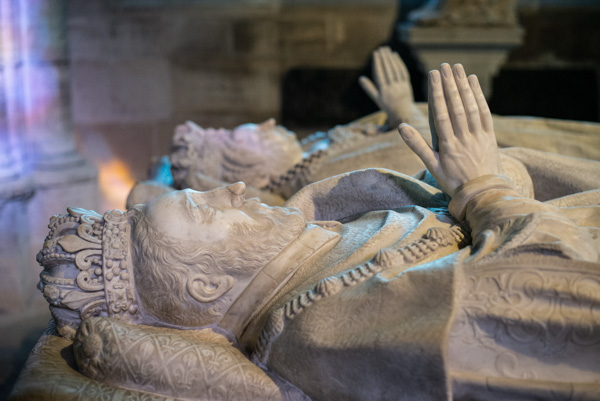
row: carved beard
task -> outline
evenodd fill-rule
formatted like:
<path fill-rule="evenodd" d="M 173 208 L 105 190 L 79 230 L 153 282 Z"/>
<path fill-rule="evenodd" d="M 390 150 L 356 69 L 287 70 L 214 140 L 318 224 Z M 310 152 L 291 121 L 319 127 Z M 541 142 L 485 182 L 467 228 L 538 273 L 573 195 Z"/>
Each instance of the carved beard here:
<path fill-rule="evenodd" d="M 250 268 L 255 269 L 262 268 L 271 260 L 286 246 L 296 238 L 306 228 L 306 220 L 301 212 L 296 208 L 271 207 L 260 203 L 257 197 L 245 202 L 241 209 L 256 222 L 252 223 L 237 223 L 232 228 L 232 237 L 240 238 L 238 250 L 244 253 L 248 261 L 252 262 Z"/>
<path fill-rule="evenodd" d="M 246 201 L 240 208 L 256 221 L 251 223 L 234 225 L 228 239 L 212 244 L 204 244 L 193 239 L 183 241 L 166 237 L 152 228 L 143 218 L 135 227 L 135 249 L 136 271 L 135 278 L 139 296 L 145 308 L 153 317 L 149 317 L 149 322 L 157 319 L 163 323 L 189 327 L 209 325 L 218 319 L 232 301 L 232 291 L 217 301 L 206 305 L 201 305 L 191 299 L 187 293 L 185 284 L 190 275 L 199 273 L 220 275 L 229 274 L 250 279 L 303 231 L 307 223 L 301 212 L 296 209 L 263 206 L 257 198 Z"/>
<path fill-rule="evenodd" d="M 266 221 L 270 219 L 277 223 L 284 225 L 290 225 L 298 228 L 297 225 L 306 225 L 306 220 L 303 214 L 299 209 L 286 207 L 269 206 L 260 202 L 259 198 L 250 198 L 252 199 L 242 201 L 244 202 L 240 209 L 254 219 L 267 225 Z"/>

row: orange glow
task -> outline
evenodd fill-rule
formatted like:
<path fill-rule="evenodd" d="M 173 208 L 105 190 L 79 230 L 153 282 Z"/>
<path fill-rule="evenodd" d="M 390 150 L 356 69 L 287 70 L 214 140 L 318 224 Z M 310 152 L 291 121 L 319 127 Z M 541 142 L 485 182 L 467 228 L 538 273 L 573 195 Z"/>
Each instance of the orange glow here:
<path fill-rule="evenodd" d="M 102 163 L 99 167 L 99 185 L 103 200 L 102 210 L 119 209 L 124 210 L 127 197 L 135 182 L 126 164 L 117 159 L 113 159 L 105 163 Z"/>

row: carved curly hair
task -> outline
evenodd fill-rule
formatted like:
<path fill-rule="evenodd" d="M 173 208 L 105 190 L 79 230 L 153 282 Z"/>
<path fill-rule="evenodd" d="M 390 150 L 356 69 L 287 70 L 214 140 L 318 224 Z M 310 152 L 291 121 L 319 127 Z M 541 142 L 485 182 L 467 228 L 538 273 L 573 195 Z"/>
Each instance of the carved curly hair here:
<path fill-rule="evenodd" d="M 135 269 L 135 278 L 138 296 L 145 309 L 163 322 L 186 327 L 201 327 L 216 323 L 234 300 L 227 294 L 213 302 L 201 303 L 191 297 L 186 288 L 188 277 L 193 274 L 224 275 L 233 272 L 252 276 L 272 259 L 305 228 L 305 219 L 300 213 L 286 209 L 272 209 L 268 214 L 261 210 L 247 211 L 259 224 L 253 225 L 239 223 L 233 229 L 236 235 L 215 244 L 208 244 L 194 240 L 177 240 L 164 235 L 156 230 L 145 218 L 145 205 L 135 205 L 138 212 L 133 231 L 133 254 Z"/>

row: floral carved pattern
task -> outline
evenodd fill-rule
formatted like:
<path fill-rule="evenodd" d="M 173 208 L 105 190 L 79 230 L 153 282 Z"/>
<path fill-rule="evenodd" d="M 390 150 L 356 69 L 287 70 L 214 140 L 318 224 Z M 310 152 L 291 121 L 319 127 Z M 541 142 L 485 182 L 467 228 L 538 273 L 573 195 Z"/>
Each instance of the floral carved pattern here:
<path fill-rule="evenodd" d="M 224 338 L 208 330 L 196 331 L 184 331 L 144 326 L 134 326 L 103 318 L 91 318 L 82 323 L 75 340 L 73 350 L 79 369 L 87 376 L 112 385 L 188 399 L 222 400 L 243 399 L 280 399 L 281 395 L 275 383 L 261 370 L 247 359 Z"/>
<path fill-rule="evenodd" d="M 117 400 L 140 401 L 161 401 L 173 400 L 177 398 L 169 397 L 116 387 L 87 378 L 75 370 L 74 363 L 71 353 L 71 341 L 57 335 L 56 326 L 52 320 L 47 329 L 34 348 L 11 395 L 11 400 L 18 401 L 36 400 L 43 401 L 106 401 Z"/>
<path fill-rule="evenodd" d="M 530 263 L 515 266 L 502 266 L 498 264 L 470 269 L 465 276 L 458 294 L 459 309 L 451 334 L 450 359 L 457 358 L 456 368 L 484 369 L 486 374 L 523 379 L 562 379 L 553 377 L 552 364 L 562 363 L 568 356 L 569 360 L 569 372 L 600 376 L 600 368 L 596 360 L 600 352 L 600 273 L 596 264 L 570 264 L 565 267 Z M 591 360 L 595 354 L 596 364 Z"/>

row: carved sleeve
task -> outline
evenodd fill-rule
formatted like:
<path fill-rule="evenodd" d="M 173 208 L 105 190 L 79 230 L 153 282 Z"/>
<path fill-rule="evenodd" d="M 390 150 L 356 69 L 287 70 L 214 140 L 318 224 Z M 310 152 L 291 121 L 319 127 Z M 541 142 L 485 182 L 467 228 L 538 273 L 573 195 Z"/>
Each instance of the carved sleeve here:
<path fill-rule="evenodd" d="M 524 197 L 517 192 L 510 180 L 503 176 L 487 176 L 480 177 L 465 184 L 458 190 L 449 207 L 453 216 L 460 220 L 466 220 L 470 225 L 475 244 L 484 244 L 492 250 L 500 247 L 542 244 L 559 252 L 565 257 L 589 261 L 597 261 L 598 254 L 589 237 L 589 233 L 580 228 L 560 211 L 557 207 Z"/>

